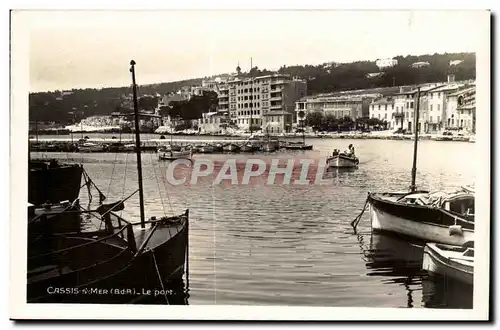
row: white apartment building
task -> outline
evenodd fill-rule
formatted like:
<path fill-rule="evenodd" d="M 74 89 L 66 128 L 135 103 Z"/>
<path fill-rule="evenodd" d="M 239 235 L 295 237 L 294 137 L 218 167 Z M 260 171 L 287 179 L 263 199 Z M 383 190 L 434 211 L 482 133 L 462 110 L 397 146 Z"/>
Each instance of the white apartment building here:
<path fill-rule="evenodd" d="M 387 67 L 392 67 L 398 64 L 398 61 L 395 59 L 378 59 L 377 61 L 376 59 L 376 64 L 379 68 L 380 69 L 389 68 Z"/>
<path fill-rule="evenodd" d="M 202 113 L 202 118 L 198 121 L 198 125 L 201 133 L 219 133 L 228 127 L 229 119 L 228 115 L 223 113 L 217 112 Z"/>
<path fill-rule="evenodd" d="M 388 122 L 388 129 L 392 129 L 396 128 L 396 120 L 394 116 L 395 110 L 395 100 L 392 96 L 383 97 L 375 100 L 369 105 L 369 117 L 378 119 L 384 121 Z"/>
<path fill-rule="evenodd" d="M 458 90 L 458 91 L 448 94 L 446 100 L 447 106 L 446 119 L 444 125 L 447 128 L 460 128 L 470 132 L 475 132 L 475 120 L 476 116 L 475 105 L 475 94 L 476 92 L 475 85 L 467 88 Z"/>
<path fill-rule="evenodd" d="M 305 80 L 292 79 L 289 75 L 277 74 L 252 78 L 237 77 L 233 80 L 229 81 L 225 84 L 219 86 L 219 111 L 223 112 L 228 111 L 232 122 L 242 129 L 249 129 L 251 124 L 252 129 L 261 129 L 263 124 L 263 115 L 269 111 L 278 110 L 284 111 L 290 113 L 294 116 L 295 102 L 307 94 L 307 84 Z"/>

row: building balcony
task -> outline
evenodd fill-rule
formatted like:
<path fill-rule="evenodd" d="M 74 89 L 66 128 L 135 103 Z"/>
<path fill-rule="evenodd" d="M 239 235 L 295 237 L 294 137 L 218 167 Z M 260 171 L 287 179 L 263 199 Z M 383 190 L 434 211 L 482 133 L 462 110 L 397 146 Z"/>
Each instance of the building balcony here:
<path fill-rule="evenodd" d="M 271 101 L 280 101 L 282 100 L 282 96 L 280 95 L 278 96 L 274 96 L 269 99 Z"/>
<path fill-rule="evenodd" d="M 287 82 L 283 79 L 278 79 L 280 80 L 275 80 L 271 81 L 271 85 L 284 84 Z"/>
<path fill-rule="evenodd" d="M 400 112 L 395 112 L 394 114 L 393 112 L 393 117 L 396 118 L 404 118 L 404 113 Z"/>

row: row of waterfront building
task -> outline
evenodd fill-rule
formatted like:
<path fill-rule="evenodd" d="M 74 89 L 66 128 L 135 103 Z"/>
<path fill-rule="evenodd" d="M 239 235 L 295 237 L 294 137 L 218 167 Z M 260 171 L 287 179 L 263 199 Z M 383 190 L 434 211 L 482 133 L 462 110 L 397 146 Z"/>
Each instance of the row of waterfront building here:
<path fill-rule="evenodd" d="M 276 74 L 252 77 L 248 75 L 242 75 L 239 66 L 235 74 L 204 80 L 200 86 L 186 86 L 177 92 L 162 96 L 155 111 L 150 119 L 141 119 L 141 126 L 165 126 L 171 129 L 180 124 L 182 120 L 168 116 L 160 118 L 160 109 L 176 101 L 188 100 L 194 95 L 200 95 L 206 91 L 215 91 L 218 96 L 218 111 L 208 112 L 192 124 L 198 127 L 201 133 L 220 133 L 230 127 L 240 130 L 249 131 L 261 130 L 270 133 L 279 133 L 290 132 L 303 125 L 308 115 L 315 112 L 336 118 L 350 117 L 353 121 L 359 118 L 375 118 L 387 123 L 387 128 L 394 130 L 405 130 L 410 132 L 414 130 L 416 106 L 419 102 L 419 131 L 427 133 L 438 132 L 447 129 L 460 129 L 475 133 L 475 81 L 455 81 L 453 75 L 449 75 L 446 82 L 420 85 L 420 97 L 417 101 L 416 86 L 401 86 L 313 95 L 307 95 L 307 81 L 284 74 Z M 127 122 L 118 118 L 88 118 L 84 124 L 100 126 L 123 126 Z"/>
<path fill-rule="evenodd" d="M 405 130 L 410 132 L 414 130 L 416 106 L 419 102 L 419 132 L 432 133 L 448 129 L 459 129 L 475 133 L 475 81 L 455 81 L 453 75 L 449 75 L 446 82 L 420 85 L 420 96 L 418 100 L 416 86 L 401 86 L 368 90 L 353 91 L 307 96 L 307 82 L 284 75 L 278 74 L 269 76 L 238 78 L 212 85 L 219 96 L 219 108 L 217 112 L 205 113 L 198 123 L 204 132 L 215 132 L 229 125 L 235 125 L 242 130 L 249 130 L 251 124 L 253 130 L 264 130 L 270 133 L 281 133 L 291 131 L 302 123 L 310 113 L 319 112 L 326 116 L 337 118 L 349 117 L 353 120 L 364 117 L 376 118 L 387 123 L 387 127 L 392 130 Z M 304 117 L 300 117 L 299 112 L 304 112 Z"/>

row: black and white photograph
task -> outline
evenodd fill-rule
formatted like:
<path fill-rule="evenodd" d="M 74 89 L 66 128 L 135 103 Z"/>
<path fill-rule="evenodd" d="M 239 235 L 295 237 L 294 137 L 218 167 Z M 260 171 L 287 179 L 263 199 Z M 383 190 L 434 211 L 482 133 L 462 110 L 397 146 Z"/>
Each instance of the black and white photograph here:
<path fill-rule="evenodd" d="M 490 10 L 421 10 L 417 9 L 369 10 L 164 9 L 152 10 L 20 10 L 11 10 L 10 161 L 10 302 L 12 319 L 108 319 L 355 320 L 488 320 L 490 305 L 490 60 Z"/>

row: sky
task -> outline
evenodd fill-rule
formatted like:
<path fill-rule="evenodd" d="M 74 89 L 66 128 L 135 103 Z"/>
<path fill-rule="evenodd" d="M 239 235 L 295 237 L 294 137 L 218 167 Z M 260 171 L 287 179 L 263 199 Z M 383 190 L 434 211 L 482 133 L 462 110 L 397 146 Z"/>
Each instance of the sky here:
<path fill-rule="evenodd" d="M 399 56 L 454 52 L 476 52 L 484 40 L 476 36 L 482 33 L 479 21 L 490 18 L 479 11 L 328 11 L 272 11 L 268 10 L 230 11 L 33 11 L 16 13 L 23 23 L 29 37 L 29 79 L 31 92 L 77 88 L 94 88 L 126 86 L 130 85 L 129 61 L 133 58 L 136 62 L 137 84 L 146 84 L 173 81 L 234 72 L 238 62 L 244 72 L 250 68 L 250 56 L 254 66 L 274 70 L 284 65 L 320 64 L 326 62 L 349 62 Z"/>

